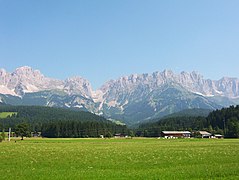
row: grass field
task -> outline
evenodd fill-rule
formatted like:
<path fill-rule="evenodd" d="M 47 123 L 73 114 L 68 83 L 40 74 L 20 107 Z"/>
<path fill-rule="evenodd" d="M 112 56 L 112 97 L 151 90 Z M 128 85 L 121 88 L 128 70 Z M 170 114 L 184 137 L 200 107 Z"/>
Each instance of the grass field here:
<path fill-rule="evenodd" d="M 18 113 L 16 112 L 0 112 L 0 118 L 5 118 L 9 116 L 11 117 L 12 115 Z"/>
<path fill-rule="evenodd" d="M 239 139 L 176 139 L 172 140 L 160 139 L 36 139 L 32 138 L 21 141 L 20 140 L 0 143 L 0 179 L 95 179 L 187 179 L 239 179 Z"/>

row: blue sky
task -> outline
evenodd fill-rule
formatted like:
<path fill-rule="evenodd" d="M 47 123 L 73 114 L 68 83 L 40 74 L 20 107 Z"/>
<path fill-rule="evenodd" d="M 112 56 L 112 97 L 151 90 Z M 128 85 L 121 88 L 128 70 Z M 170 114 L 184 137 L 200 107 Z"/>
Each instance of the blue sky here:
<path fill-rule="evenodd" d="M 149 73 L 170 69 L 178 73 L 182 71 L 199 71 L 205 78 L 218 79 L 224 76 L 239 77 L 239 0 L 233 0 L 146 0 L 51 0 L 34 1 L 30 0 L 0 0 L 0 67 L 12 72 L 15 68 L 26 65 L 40 70 L 44 75 L 60 79 L 78 75 L 88 79 L 94 88 L 100 87 L 105 81 L 134 73 Z"/>

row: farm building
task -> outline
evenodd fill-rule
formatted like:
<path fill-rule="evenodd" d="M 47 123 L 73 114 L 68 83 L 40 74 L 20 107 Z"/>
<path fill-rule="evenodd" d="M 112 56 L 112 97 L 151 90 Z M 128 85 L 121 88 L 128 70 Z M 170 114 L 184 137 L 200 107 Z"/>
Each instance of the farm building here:
<path fill-rule="evenodd" d="M 162 131 L 161 135 L 163 136 L 161 137 L 170 138 L 190 138 L 191 134 L 189 131 Z"/>
<path fill-rule="evenodd" d="M 214 137 L 214 138 L 221 139 L 223 138 L 223 135 L 219 134 L 215 134 Z"/>
<path fill-rule="evenodd" d="M 211 136 L 212 134 L 206 131 L 199 131 L 199 134 L 201 138 L 211 138 Z"/>
<path fill-rule="evenodd" d="M 114 137 L 117 138 L 121 138 L 125 137 L 123 134 L 119 133 L 117 134 L 115 134 Z"/>

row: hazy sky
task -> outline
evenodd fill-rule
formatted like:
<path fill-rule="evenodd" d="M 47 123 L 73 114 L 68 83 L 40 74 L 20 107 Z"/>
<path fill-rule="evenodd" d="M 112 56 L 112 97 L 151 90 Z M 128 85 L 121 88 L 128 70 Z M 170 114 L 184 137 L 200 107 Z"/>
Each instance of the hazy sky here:
<path fill-rule="evenodd" d="M 205 78 L 218 79 L 225 76 L 239 77 L 239 0 L 233 0 L 63 0 L 0 0 L 0 67 L 12 72 L 15 68 L 26 65 L 40 70 L 44 75 L 55 78 L 62 79 L 73 76 L 79 75 L 89 80 L 95 89 L 108 80 L 135 73 L 149 73 L 170 69 L 176 72 L 195 70 L 204 75 Z"/>

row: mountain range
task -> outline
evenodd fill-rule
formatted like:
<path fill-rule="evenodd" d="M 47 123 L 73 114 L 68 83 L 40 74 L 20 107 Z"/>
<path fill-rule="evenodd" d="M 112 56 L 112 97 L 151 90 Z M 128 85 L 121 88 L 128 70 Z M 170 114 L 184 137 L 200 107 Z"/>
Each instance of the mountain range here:
<path fill-rule="evenodd" d="M 219 80 L 204 79 L 202 75 L 194 71 L 190 73 L 188 72 L 182 72 L 179 74 L 174 73 L 170 70 L 165 70 L 162 72 L 155 72 L 151 74 L 135 74 L 118 78 L 118 79 L 109 81 L 104 84 L 98 90 L 93 90 L 89 81 L 81 77 L 73 77 L 65 80 L 61 80 L 45 77 L 39 70 L 35 70 L 27 66 L 17 68 L 14 72 L 10 73 L 3 69 L 0 69 L 0 103 L 16 105 L 36 105 L 56 107 L 71 108 L 87 111 L 103 116 L 109 119 L 120 120 L 129 125 L 140 123 L 150 119 L 162 117 L 166 115 L 186 109 L 200 108 L 207 109 L 218 109 L 227 106 L 239 104 L 239 78 L 234 78 L 224 77 Z"/>

